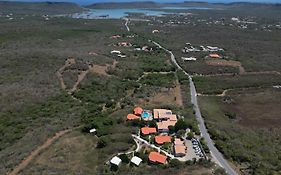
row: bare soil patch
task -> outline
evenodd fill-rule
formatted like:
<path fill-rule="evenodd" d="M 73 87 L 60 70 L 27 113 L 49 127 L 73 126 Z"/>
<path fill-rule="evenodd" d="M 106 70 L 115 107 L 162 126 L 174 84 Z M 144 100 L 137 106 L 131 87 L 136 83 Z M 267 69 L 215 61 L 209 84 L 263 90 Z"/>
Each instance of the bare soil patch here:
<path fill-rule="evenodd" d="M 116 66 L 118 62 L 118 61 L 114 59 L 112 65 L 107 64 L 103 65 L 91 64 L 89 68 L 90 70 L 90 72 L 99 74 L 109 76 L 109 73 L 108 75 L 107 71 L 109 68 L 113 68 L 113 70 Z"/>
<path fill-rule="evenodd" d="M 206 64 L 214 66 L 223 66 L 238 67 L 239 69 L 239 74 L 244 74 L 245 72 L 245 70 L 241 63 L 239 61 L 227 60 L 210 60 L 206 61 Z"/>
<path fill-rule="evenodd" d="M 90 72 L 99 74 L 104 75 L 108 75 L 106 71 L 107 71 L 108 67 L 107 65 L 104 66 L 93 64 L 90 66 Z"/>
<path fill-rule="evenodd" d="M 156 93 L 155 95 L 150 98 L 148 103 L 155 104 L 160 104 L 162 103 L 174 105 L 183 106 L 183 104 L 181 92 L 180 86 L 178 83 L 175 88 L 169 88 L 171 89 L 166 88 L 162 88 L 160 92 Z"/>
<path fill-rule="evenodd" d="M 226 106 L 226 110 L 235 113 L 240 124 L 245 126 L 256 127 L 266 128 L 275 127 L 280 127 L 281 121 L 280 115 L 281 103 L 281 91 L 279 90 L 268 89 L 264 90 L 263 88 L 258 90 L 251 90 L 250 92 L 240 91 L 231 91 L 231 96 L 235 102 L 234 103 Z"/>

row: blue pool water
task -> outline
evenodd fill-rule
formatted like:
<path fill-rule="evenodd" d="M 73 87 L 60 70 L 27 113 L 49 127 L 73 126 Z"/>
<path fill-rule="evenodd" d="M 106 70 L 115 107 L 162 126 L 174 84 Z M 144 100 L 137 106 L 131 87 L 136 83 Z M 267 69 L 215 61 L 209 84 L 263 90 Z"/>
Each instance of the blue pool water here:
<path fill-rule="evenodd" d="M 142 118 L 147 118 L 151 115 L 147 112 L 143 112 L 145 113 L 142 113 Z"/>

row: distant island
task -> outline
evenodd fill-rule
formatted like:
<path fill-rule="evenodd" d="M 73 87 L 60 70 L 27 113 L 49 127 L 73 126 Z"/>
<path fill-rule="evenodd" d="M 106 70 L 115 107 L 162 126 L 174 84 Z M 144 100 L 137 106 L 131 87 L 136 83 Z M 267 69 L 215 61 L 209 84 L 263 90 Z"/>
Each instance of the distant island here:
<path fill-rule="evenodd" d="M 142 2 L 110 2 L 106 3 L 100 2 L 85 6 L 86 8 L 97 9 L 119 9 L 138 8 L 159 8 L 167 6 L 189 6 L 194 7 L 198 6 L 202 7 L 217 6 L 231 6 L 235 7 L 236 6 L 238 7 L 242 5 L 243 7 L 248 6 L 255 7 L 259 7 L 263 6 L 268 7 L 277 7 L 281 6 L 281 4 L 275 3 L 262 3 L 244 2 L 240 2 L 220 3 L 215 3 L 199 1 L 191 1 L 193 2 L 188 1 L 171 3 L 161 3 L 150 1 L 144 1 Z"/>
<path fill-rule="evenodd" d="M 74 13 L 83 11 L 83 8 L 77 4 L 68 2 L 18 2 L 4 1 L 0 1 L 0 14 L 11 13 L 11 12 L 17 14 L 26 14 L 30 13 L 35 14 L 55 14 L 70 13 Z"/>

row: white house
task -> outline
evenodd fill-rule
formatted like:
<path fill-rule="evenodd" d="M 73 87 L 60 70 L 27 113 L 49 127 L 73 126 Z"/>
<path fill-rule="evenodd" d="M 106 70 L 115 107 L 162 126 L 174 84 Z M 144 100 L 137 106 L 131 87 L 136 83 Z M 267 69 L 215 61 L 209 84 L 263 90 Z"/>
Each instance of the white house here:
<path fill-rule="evenodd" d="M 139 166 L 142 161 L 142 159 L 136 156 L 134 156 L 131 160 L 132 163 L 138 166 Z"/>
<path fill-rule="evenodd" d="M 114 157 L 110 160 L 111 165 L 112 164 L 118 166 L 120 165 L 122 161 L 119 157 L 116 156 Z"/>
<path fill-rule="evenodd" d="M 112 53 L 110 54 L 121 54 L 121 51 L 116 50 L 114 50 L 110 52 Z"/>
<path fill-rule="evenodd" d="M 121 58 L 126 58 L 126 55 L 118 54 L 120 55 L 116 55 Z"/>
<path fill-rule="evenodd" d="M 96 129 L 94 128 L 92 129 L 88 132 L 92 133 L 96 132 Z"/>
<path fill-rule="evenodd" d="M 182 57 L 182 60 L 187 61 L 196 61 L 198 59 L 194 57 Z"/>

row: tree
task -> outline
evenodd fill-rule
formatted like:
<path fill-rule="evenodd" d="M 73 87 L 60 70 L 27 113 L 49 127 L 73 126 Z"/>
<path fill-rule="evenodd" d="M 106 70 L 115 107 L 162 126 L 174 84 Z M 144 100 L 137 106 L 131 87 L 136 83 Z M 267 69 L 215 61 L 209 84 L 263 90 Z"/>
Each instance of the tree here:
<path fill-rule="evenodd" d="M 168 126 L 169 132 L 169 134 L 173 134 L 175 131 L 175 127 L 173 126 Z"/>
<path fill-rule="evenodd" d="M 103 148 L 107 146 L 107 143 L 106 142 L 103 138 L 99 138 L 98 143 L 97 141 L 97 146 L 95 147 L 99 148 Z"/>
<path fill-rule="evenodd" d="M 188 126 L 187 127 L 187 123 L 182 119 L 179 119 L 175 125 L 175 132 L 178 132 L 180 130 L 186 130 Z"/>
<path fill-rule="evenodd" d="M 130 162 L 130 160 L 126 154 L 123 154 L 119 155 L 119 158 L 123 161 L 121 162 L 128 163 Z"/>
<path fill-rule="evenodd" d="M 227 174 L 223 168 L 217 168 L 214 172 L 215 175 L 226 175 Z"/>
<path fill-rule="evenodd" d="M 181 166 L 181 162 L 179 160 L 175 159 L 171 159 L 169 163 L 171 167 L 177 168 Z"/>
<path fill-rule="evenodd" d="M 157 125 L 155 121 L 153 120 L 151 121 L 149 121 L 149 126 L 152 127 L 157 127 Z"/>
<path fill-rule="evenodd" d="M 189 132 L 187 135 L 188 140 L 189 139 L 192 139 L 194 136 L 193 132 Z"/>
<path fill-rule="evenodd" d="M 181 137 L 185 135 L 186 131 L 184 130 L 180 130 L 175 134 L 179 137 Z"/>

